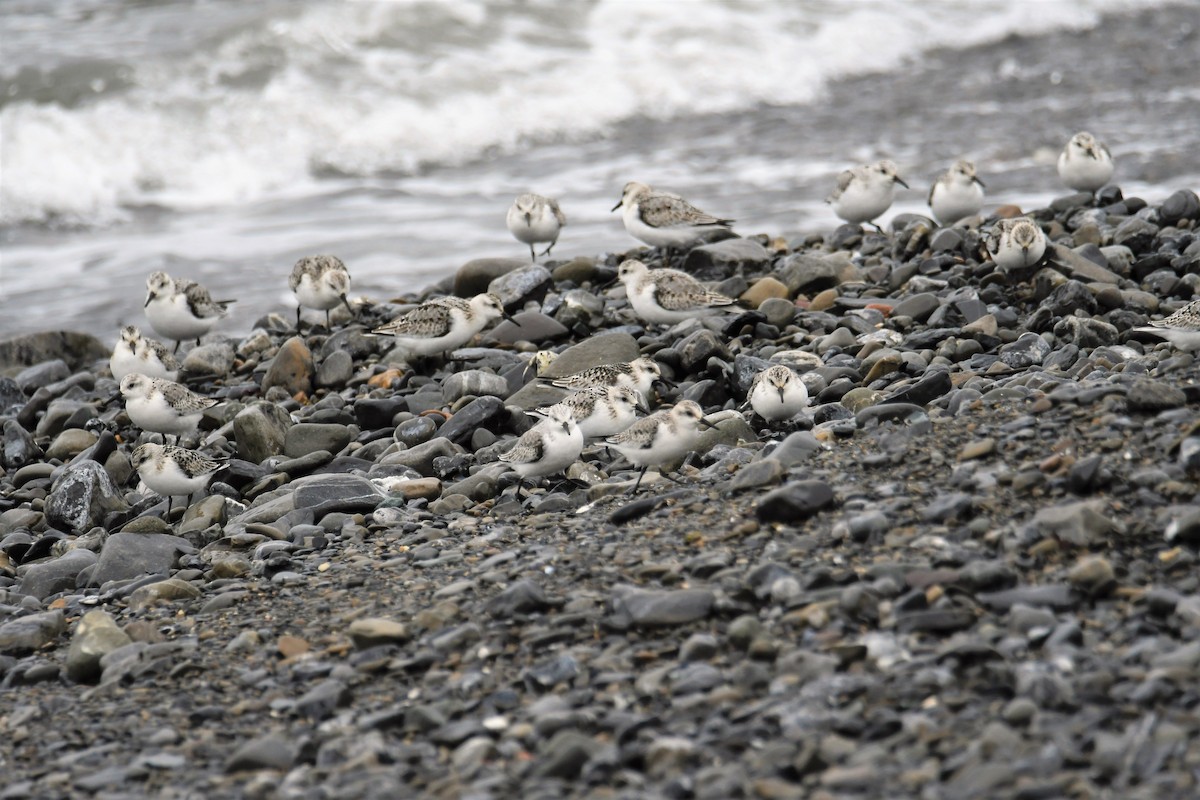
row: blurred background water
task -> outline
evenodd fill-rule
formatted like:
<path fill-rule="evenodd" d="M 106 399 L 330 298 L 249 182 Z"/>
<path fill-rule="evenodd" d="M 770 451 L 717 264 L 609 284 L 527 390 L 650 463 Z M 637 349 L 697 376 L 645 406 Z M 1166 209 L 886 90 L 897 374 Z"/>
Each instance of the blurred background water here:
<path fill-rule="evenodd" d="M 63 328 L 88 331 L 112 341 L 120 324 L 143 324 L 144 277 L 156 268 L 203 282 L 218 297 L 240 300 L 223 332 L 246 332 L 265 311 L 294 308 L 285 278 L 298 256 L 330 251 L 347 261 L 358 293 L 386 298 L 421 289 L 474 257 L 527 255 L 504 227 L 504 213 L 515 194 L 530 190 L 558 197 L 569 219 L 554 256 L 618 252 L 635 245 L 609 210 L 632 178 L 679 192 L 710 213 L 738 219 L 738 232 L 793 236 L 830 230 L 838 222 L 823 201 L 841 169 L 885 156 L 897 161 L 909 185 L 889 214 L 922 210 L 930 181 L 958 156 L 973 158 L 989 188 L 989 204 L 1011 201 L 1032 208 L 1063 192 L 1052 164 L 1067 137 L 1086 128 L 1108 143 L 1118 160 L 1117 184 L 1152 201 L 1200 182 L 1200 4 L 1149 0 L 798 0 L 792 2 L 583 0 L 332 2 L 199 0 L 4 0 L 0 19 L 0 334 Z"/>

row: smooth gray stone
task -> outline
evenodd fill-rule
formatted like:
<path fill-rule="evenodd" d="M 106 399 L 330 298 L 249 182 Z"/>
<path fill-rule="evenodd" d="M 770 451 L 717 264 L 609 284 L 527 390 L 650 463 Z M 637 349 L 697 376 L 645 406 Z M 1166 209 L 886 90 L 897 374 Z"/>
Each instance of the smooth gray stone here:
<path fill-rule="evenodd" d="M 353 438 L 353 433 L 348 426 L 336 423 L 302 423 L 291 426 L 287 431 L 284 442 L 284 455 L 290 458 L 298 458 L 320 450 L 336 454 L 348 445 Z"/>
<path fill-rule="evenodd" d="M 547 378 L 565 377 L 595 366 L 632 361 L 640 355 L 637 341 L 630 334 L 617 332 L 604 334 L 589 338 L 563 351 L 554 362 L 549 365 L 540 377 Z"/>
<path fill-rule="evenodd" d="M 33 564 L 27 567 L 19 585 L 19 590 L 23 593 L 43 600 L 57 593 L 75 589 L 77 576 L 84 569 L 98 562 L 97 554 L 89 550 L 79 548 L 71 550 L 50 561 Z"/>
<path fill-rule="evenodd" d="M 241 458 L 258 465 L 268 458 L 283 453 L 285 440 L 289 429 L 293 424 L 289 414 L 282 408 L 275 404 L 259 400 L 239 412 L 234 419 L 234 436 Z"/>
<path fill-rule="evenodd" d="M 761 498 L 756 507 L 756 514 L 760 520 L 772 522 L 794 523 L 809 518 L 821 510 L 832 506 L 835 501 L 833 489 L 828 483 L 820 480 L 802 480 L 787 484 L 768 493 Z"/>
<path fill-rule="evenodd" d="M 60 610 L 53 610 L 15 618 L 0 625 L 0 653 L 20 654 L 37 650 L 55 641 L 65 629 L 64 613 Z"/>
<path fill-rule="evenodd" d="M 194 553 L 194 548 L 184 539 L 174 535 L 158 533 L 122 533 L 111 534 L 102 548 L 99 560 L 90 576 L 90 585 L 102 585 L 111 581 L 127 580 L 145 575 L 168 575 L 175 565 L 180 555 Z"/>
<path fill-rule="evenodd" d="M 373 511 L 383 499 L 383 495 L 369 480 L 355 475 L 343 474 L 328 474 L 304 477 L 293 481 L 294 491 L 294 504 L 296 509 L 310 509 L 318 519 L 325 514 L 336 511 L 351 513 Z"/>
<path fill-rule="evenodd" d="M 663 590 L 651 590 L 624 584 L 613 587 L 610 604 L 612 610 L 611 621 L 618 627 L 641 626 L 649 627 L 682 625 L 707 617 L 715 601 L 713 592 L 703 589 Z"/>

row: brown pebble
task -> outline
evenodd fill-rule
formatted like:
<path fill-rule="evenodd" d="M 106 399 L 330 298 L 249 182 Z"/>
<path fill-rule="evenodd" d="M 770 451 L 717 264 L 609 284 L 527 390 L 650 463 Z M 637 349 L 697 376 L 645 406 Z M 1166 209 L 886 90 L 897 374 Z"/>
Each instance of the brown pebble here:
<path fill-rule="evenodd" d="M 307 652 L 311 649 L 311 645 L 305 640 L 296 636 L 284 635 L 277 640 L 277 650 L 284 658 L 292 658 Z"/>

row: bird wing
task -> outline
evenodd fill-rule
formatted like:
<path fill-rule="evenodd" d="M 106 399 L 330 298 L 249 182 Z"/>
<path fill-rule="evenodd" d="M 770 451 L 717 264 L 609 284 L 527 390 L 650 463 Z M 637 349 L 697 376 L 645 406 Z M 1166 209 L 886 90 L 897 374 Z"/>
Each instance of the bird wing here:
<path fill-rule="evenodd" d="M 567 223 L 567 219 L 564 213 L 555 199 L 548 199 L 548 204 L 560 226 L 565 226 Z"/>
<path fill-rule="evenodd" d="M 235 301 L 214 301 L 205 287 L 199 284 L 189 281 L 180 281 L 176 285 L 184 284 L 181 288 L 192 314 L 198 318 L 203 318 L 223 315 L 226 306 Z"/>
<path fill-rule="evenodd" d="M 854 178 L 854 174 L 853 170 L 845 170 L 839 174 L 835 188 L 831 194 L 827 197 L 826 202 L 831 202 L 837 200 L 846 190 L 850 185 Z"/>
<path fill-rule="evenodd" d="M 453 322 L 453 317 L 449 306 L 435 301 L 429 301 L 371 332 L 378 334 L 398 336 L 412 336 L 424 338 L 434 338 L 442 336 L 449 332 Z"/>
<path fill-rule="evenodd" d="M 702 225 L 725 226 L 733 224 L 733 220 L 718 218 L 700 210 L 682 198 L 669 194 L 657 193 L 638 200 L 638 209 L 643 222 L 651 227 L 664 228 L 680 225 Z"/>
<path fill-rule="evenodd" d="M 157 384 L 168 403 L 179 411 L 188 412 L 201 411 L 217 405 L 219 401 L 196 393 L 181 384 L 169 381 Z"/>
<path fill-rule="evenodd" d="M 732 299 L 706 289 L 702 284 L 685 274 L 669 272 L 655 278 L 655 299 L 659 306 L 669 311 L 684 311 L 707 305 L 727 305 L 733 303 Z"/>

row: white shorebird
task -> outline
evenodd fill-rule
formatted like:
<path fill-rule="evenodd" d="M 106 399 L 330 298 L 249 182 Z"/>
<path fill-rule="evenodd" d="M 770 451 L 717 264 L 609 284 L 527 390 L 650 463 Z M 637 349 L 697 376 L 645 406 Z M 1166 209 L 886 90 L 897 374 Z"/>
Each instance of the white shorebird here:
<path fill-rule="evenodd" d="M 1194 300 L 1163 319 L 1152 321 L 1146 326 L 1136 328 L 1132 330 L 1148 333 L 1163 338 L 1180 350 L 1193 351 L 1200 349 L 1200 300 Z"/>
<path fill-rule="evenodd" d="M 181 437 L 195 432 L 204 411 L 217 405 L 219 401 L 196 393 L 179 383 L 161 378 L 153 378 L 137 373 L 130 373 L 121 380 L 120 391 L 125 401 L 126 411 L 132 423 L 143 430 Z"/>
<path fill-rule="evenodd" d="M 1079 132 L 1070 139 L 1058 159 L 1057 168 L 1060 178 L 1069 188 L 1083 192 L 1094 192 L 1106 185 L 1114 173 L 1114 161 L 1107 147 L 1088 132 Z"/>
<path fill-rule="evenodd" d="M 326 329 L 330 328 L 329 311 L 342 303 L 353 316 L 353 311 L 347 296 L 350 290 L 350 276 L 345 264 L 338 258 L 331 255 L 316 255 L 302 258 L 295 263 L 289 278 L 289 287 L 297 299 L 297 332 L 300 327 L 301 309 L 305 307 L 326 311 Z"/>
<path fill-rule="evenodd" d="M 651 356 L 641 356 L 632 361 L 594 366 L 568 376 L 557 378 L 543 378 L 555 386 L 576 391 L 592 387 L 628 387 L 634 389 L 644 399 L 650 399 L 654 382 L 663 380 L 660 366 Z"/>
<path fill-rule="evenodd" d="M 227 306 L 235 301 L 214 301 L 205 287 L 188 279 L 172 279 L 166 272 L 156 271 L 147 278 L 148 294 L 143 308 L 153 329 L 162 336 L 176 341 L 175 352 L 183 340 L 195 340 L 198 345 L 200 338 L 211 330 L 227 313 Z"/>
<path fill-rule="evenodd" d="M 538 408 L 536 413 L 551 418 L 559 408 L 565 408 L 576 421 L 585 439 L 612 435 L 624 430 L 635 422 L 638 410 L 646 410 L 642 397 L 638 391 L 626 385 L 611 385 L 606 387 L 593 386 L 576 392 L 553 405 Z"/>
<path fill-rule="evenodd" d="M 506 217 L 506 223 L 510 233 L 519 241 L 530 246 L 531 260 L 536 261 L 537 254 L 533 245 L 541 243 L 549 243 L 542 255 L 548 255 L 557 241 L 561 228 L 567 224 L 566 216 L 560 208 L 556 200 L 532 193 L 525 193 L 518 196 L 508 210 Z"/>
<path fill-rule="evenodd" d="M 1047 241 L 1040 227 L 1032 220 L 1027 217 L 1016 217 L 997 221 L 986 235 L 984 242 L 987 251 L 996 265 L 1002 269 L 1012 270 L 1031 266 L 1041 261 L 1047 246 Z"/>
<path fill-rule="evenodd" d="M 131 455 L 130 463 L 147 486 L 156 493 L 166 497 L 168 502 L 167 517 L 170 517 L 173 496 L 186 496 L 190 499 L 193 494 L 207 486 L 215 473 L 226 465 L 198 452 L 171 445 L 148 443 L 138 446 Z"/>
<path fill-rule="evenodd" d="M 809 397 L 807 388 L 798 375 L 786 365 L 777 364 L 763 370 L 756 375 L 748 394 L 748 400 L 755 413 L 769 422 L 780 422 L 792 419 L 808 405 Z"/>
<path fill-rule="evenodd" d="M 853 224 L 869 223 L 879 228 L 873 221 L 892 205 L 896 183 L 908 188 L 898 173 L 896 165 L 891 160 L 882 160 L 874 164 L 860 165 L 839 174 L 836 187 L 826 200 L 841 219 Z"/>
<path fill-rule="evenodd" d="M 961 219 L 975 215 L 982 209 L 984 198 L 984 184 L 977 176 L 974 164 L 966 160 L 959 160 L 948 170 L 940 175 L 931 187 L 928 197 L 928 203 L 936 219 L 943 225 L 949 225 Z"/>
<path fill-rule="evenodd" d="M 170 350 L 156 340 L 143 336 L 136 326 L 126 326 L 121 329 L 119 338 L 110 357 L 109 367 L 114 379 L 120 382 L 126 375 L 136 372 L 150 377 L 177 380 L 180 364 Z"/>
<path fill-rule="evenodd" d="M 693 277 L 681 271 L 670 269 L 650 269 L 642 261 L 627 260 L 618 267 L 618 278 L 625 286 L 630 305 L 638 316 L 650 323 L 672 324 L 696 317 L 720 313 L 734 304 L 735 300 L 708 289 Z"/>
<path fill-rule="evenodd" d="M 660 468 L 681 458 L 693 449 L 698 442 L 700 425 L 715 427 L 705 419 L 702 409 L 693 401 L 683 400 L 671 407 L 638 420 L 625 430 L 605 439 L 606 444 L 619 452 L 633 465 L 641 468 L 638 478 L 630 492 L 636 492 L 645 473 L 651 466 Z"/>
<path fill-rule="evenodd" d="M 515 322 L 505 310 L 499 298 L 495 294 L 484 293 L 467 300 L 455 297 L 440 297 L 425 302 L 416 308 L 372 331 L 376 335 L 394 336 L 396 345 L 411 355 L 422 357 L 441 354 L 462 346 L 494 320 L 502 317 Z"/>
<path fill-rule="evenodd" d="M 625 185 L 621 199 L 611 210 L 622 209 L 622 218 L 625 229 L 633 237 L 653 247 L 666 247 L 668 256 L 671 248 L 689 246 L 718 230 L 728 230 L 734 221 L 730 219 L 719 218 L 703 212 L 676 194 L 657 190 L 643 183 L 632 181 Z"/>
<path fill-rule="evenodd" d="M 579 458 L 584 442 L 584 436 L 570 409 L 559 405 L 549 408 L 549 416 L 521 435 L 514 446 L 499 456 L 499 460 L 509 465 L 522 479 L 542 477 L 562 472 Z"/>

